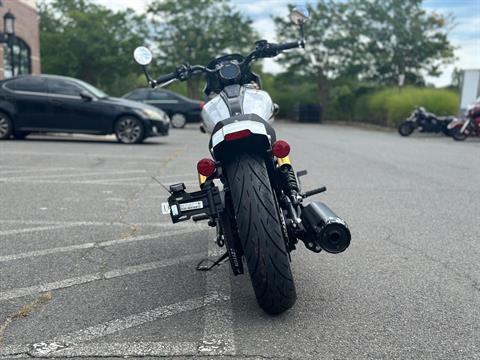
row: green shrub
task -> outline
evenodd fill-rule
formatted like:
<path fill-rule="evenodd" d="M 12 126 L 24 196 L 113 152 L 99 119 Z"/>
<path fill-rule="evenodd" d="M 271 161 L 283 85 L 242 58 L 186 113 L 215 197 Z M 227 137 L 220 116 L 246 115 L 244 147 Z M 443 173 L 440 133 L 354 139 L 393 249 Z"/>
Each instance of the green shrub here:
<path fill-rule="evenodd" d="M 451 115 L 456 113 L 458 109 L 459 97 L 457 93 L 453 91 L 444 89 L 424 88 L 406 87 L 402 89 L 394 88 L 385 89 L 371 94 L 364 95 L 358 98 L 355 105 L 355 116 L 354 120 L 358 121 L 367 122 L 395 127 L 399 125 L 413 110 L 416 106 L 423 106 L 430 112 L 434 113 L 440 116 L 445 115 Z"/>

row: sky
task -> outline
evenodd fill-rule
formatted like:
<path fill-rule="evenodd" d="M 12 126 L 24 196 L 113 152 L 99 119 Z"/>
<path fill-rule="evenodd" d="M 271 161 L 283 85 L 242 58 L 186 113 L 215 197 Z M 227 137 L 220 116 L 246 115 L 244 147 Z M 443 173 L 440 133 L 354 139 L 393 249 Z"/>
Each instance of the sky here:
<path fill-rule="evenodd" d="M 454 67 L 461 69 L 480 69 L 480 0 L 424 0 L 424 8 L 430 11 L 434 11 L 446 15 L 452 13 L 455 17 L 456 25 L 449 35 L 450 42 L 456 47 L 455 54 L 457 58 L 454 64 L 443 67 L 441 76 L 437 78 L 427 77 L 427 81 L 439 87 L 449 85 L 451 81 L 451 75 Z M 306 1 L 288 0 L 231 0 L 232 4 L 251 18 L 254 26 L 263 39 L 275 41 L 275 30 L 271 16 L 287 16 L 287 3 L 304 4 Z M 93 0 L 117 11 L 129 7 L 139 12 L 143 12 L 150 0 Z M 282 69 L 274 59 L 265 59 L 264 64 L 264 70 L 275 73 Z M 308 24 L 305 29 L 308 33 Z"/>

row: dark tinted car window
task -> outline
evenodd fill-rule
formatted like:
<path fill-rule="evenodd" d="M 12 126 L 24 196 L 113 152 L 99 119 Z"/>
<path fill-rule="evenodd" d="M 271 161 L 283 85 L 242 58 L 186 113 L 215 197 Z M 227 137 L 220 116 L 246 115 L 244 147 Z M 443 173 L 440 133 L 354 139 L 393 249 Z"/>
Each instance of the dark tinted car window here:
<path fill-rule="evenodd" d="M 42 93 L 46 93 L 46 85 L 44 79 L 37 77 L 26 77 L 7 82 L 5 85 L 8 89 L 15 91 L 22 91 Z"/>
<path fill-rule="evenodd" d="M 49 92 L 53 94 L 65 95 L 76 96 L 80 96 L 80 92 L 83 90 L 76 85 L 70 82 L 62 80 L 56 80 L 48 79 L 48 82 Z"/>
<path fill-rule="evenodd" d="M 130 93 L 126 98 L 130 99 L 131 100 L 144 100 L 147 96 L 147 94 L 145 90 L 138 90 Z"/>
<path fill-rule="evenodd" d="M 149 99 L 152 100 L 177 100 L 174 96 L 166 92 L 158 91 L 150 91 L 149 95 Z"/>

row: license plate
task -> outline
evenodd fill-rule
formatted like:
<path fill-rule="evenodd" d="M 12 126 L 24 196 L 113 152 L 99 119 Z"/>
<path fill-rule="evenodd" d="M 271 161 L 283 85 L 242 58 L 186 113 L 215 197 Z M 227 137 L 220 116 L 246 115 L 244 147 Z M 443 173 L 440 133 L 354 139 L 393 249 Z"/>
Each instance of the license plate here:
<path fill-rule="evenodd" d="M 203 201 L 197 201 L 193 202 L 180 204 L 180 209 L 181 211 L 185 211 L 201 209 L 203 208 Z"/>

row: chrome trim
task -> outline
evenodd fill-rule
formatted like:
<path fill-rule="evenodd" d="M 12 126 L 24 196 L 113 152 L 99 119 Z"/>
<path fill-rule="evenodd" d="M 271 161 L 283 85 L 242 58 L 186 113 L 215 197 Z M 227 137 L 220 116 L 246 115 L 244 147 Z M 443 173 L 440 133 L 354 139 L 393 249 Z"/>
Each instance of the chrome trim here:
<path fill-rule="evenodd" d="M 471 120 L 469 119 L 467 119 L 463 125 L 460 131 L 462 134 L 465 131 Z"/>
<path fill-rule="evenodd" d="M 2 85 L 3 89 L 11 93 L 27 95 L 45 96 L 48 97 L 56 97 L 74 99 L 82 100 L 81 96 L 66 95 L 47 92 L 35 92 L 31 91 L 13 90 L 7 87 L 8 82 L 7 82 Z M 74 84 L 77 88 L 81 90 L 86 92 L 92 96 L 92 100 L 98 100 L 98 98 L 91 93 L 86 89 L 81 87 Z"/>
<path fill-rule="evenodd" d="M 146 100 L 143 102 L 148 103 L 153 103 L 151 104 L 160 103 L 160 104 L 167 103 L 179 103 L 179 101 L 177 100 Z"/>

